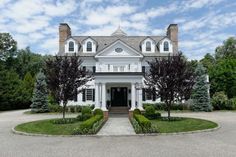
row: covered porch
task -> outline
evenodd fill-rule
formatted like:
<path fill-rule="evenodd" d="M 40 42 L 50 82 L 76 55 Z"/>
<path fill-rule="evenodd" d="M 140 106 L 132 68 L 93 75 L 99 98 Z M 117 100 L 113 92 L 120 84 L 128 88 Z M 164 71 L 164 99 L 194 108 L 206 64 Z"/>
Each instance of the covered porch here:
<path fill-rule="evenodd" d="M 135 109 L 137 108 L 141 110 L 143 110 L 142 99 L 142 83 L 143 77 L 142 73 L 137 73 L 133 74 L 127 73 L 118 73 L 116 74 L 112 73 L 96 73 L 95 78 L 95 108 L 99 108 L 106 112 L 107 112 L 113 107 L 127 107 L 131 112 Z"/>

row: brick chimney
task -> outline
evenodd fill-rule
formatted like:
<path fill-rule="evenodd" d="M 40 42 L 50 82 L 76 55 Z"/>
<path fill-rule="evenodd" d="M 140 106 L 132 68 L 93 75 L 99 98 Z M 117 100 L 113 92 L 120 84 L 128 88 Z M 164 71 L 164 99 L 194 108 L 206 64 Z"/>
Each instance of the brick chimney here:
<path fill-rule="evenodd" d="M 167 37 L 171 38 L 169 39 L 172 40 L 173 44 L 174 51 L 175 53 L 178 52 L 178 25 L 176 24 L 170 24 L 167 29 Z"/>
<path fill-rule="evenodd" d="M 60 23 L 59 30 L 59 54 L 63 54 L 65 51 L 64 43 L 67 38 L 71 36 L 71 30 L 68 24 L 66 23 Z"/>

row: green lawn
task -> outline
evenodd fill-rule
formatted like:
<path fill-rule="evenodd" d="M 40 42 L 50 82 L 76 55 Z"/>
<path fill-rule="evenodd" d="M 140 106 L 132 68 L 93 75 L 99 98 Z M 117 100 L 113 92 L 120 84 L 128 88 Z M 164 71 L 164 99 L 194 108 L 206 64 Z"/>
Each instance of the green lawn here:
<path fill-rule="evenodd" d="M 183 118 L 183 119 L 175 121 L 164 121 L 160 119 L 156 120 L 151 120 L 152 125 L 156 127 L 160 133 L 167 133 L 180 132 L 184 132 L 198 130 L 202 130 L 207 129 L 214 128 L 218 126 L 216 123 L 206 120 L 191 118 Z"/>
<path fill-rule="evenodd" d="M 79 121 L 71 124 L 53 124 L 52 119 L 48 119 L 50 120 L 43 120 L 30 122 L 21 124 L 15 127 L 15 130 L 30 133 L 46 134 L 51 135 L 72 135 L 74 130 L 74 128 L 79 127 L 79 125 L 83 122 Z"/>

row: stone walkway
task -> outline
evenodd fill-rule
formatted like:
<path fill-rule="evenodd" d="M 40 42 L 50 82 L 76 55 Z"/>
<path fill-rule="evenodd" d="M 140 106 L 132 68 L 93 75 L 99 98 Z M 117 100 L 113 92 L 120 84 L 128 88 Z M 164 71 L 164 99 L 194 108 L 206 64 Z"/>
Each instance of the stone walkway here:
<path fill-rule="evenodd" d="M 103 127 L 101 129 L 97 134 L 98 135 L 103 135 L 107 136 L 112 135 L 135 135 L 134 129 L 133 128 L 128 118 L 129 117 L 110 117 Z"/>

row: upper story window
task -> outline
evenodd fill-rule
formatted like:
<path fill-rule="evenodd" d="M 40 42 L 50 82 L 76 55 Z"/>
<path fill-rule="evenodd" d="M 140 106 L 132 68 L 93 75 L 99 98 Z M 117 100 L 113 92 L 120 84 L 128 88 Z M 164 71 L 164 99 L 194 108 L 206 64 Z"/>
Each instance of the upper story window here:
<path fill-rule="evenodd" d="M 79 45 L 75 39 L 71 38 L 70 38 L 66 40 L 65 43 L 65 53 L 77 53 L 78 51 Z"/>
<path fill-rule="evenodd" d="M 151 43 L 152 42 L 148 41 L 146 43 L 146 51 L 151 51 Z"/>
<path fill-rule="evenodd" d="M 141 49 L 143 53 L 155 53 L 155 50 L 156 42 L 151 38 L 148 37 L 142 41 L 141 44 Z"/>
<path fill-rule="evenodd" d="M 87 44 L 87 52 L 91 52 L 92 50 L 92 42 L 88 41 Z"/>
<path fill-rule="evenodd" d="M 74 53 L 74 43 L 75 42 L 71 41 L 69 43 L 69 51 L 73 51 Z"/>
<path fill-rule="evenodd" d="M 169 51 L 169 44 L 166 40 L 164 43 L 164 51 Z"/>

